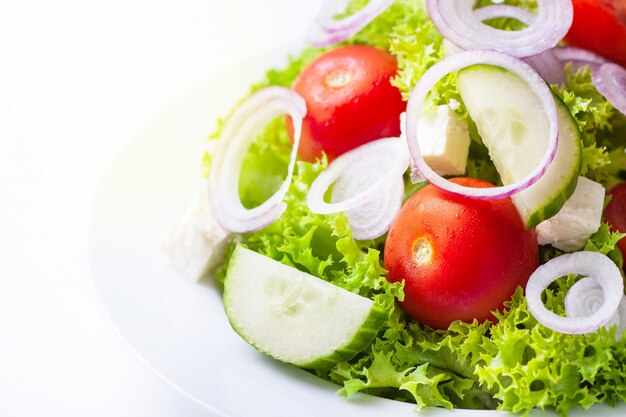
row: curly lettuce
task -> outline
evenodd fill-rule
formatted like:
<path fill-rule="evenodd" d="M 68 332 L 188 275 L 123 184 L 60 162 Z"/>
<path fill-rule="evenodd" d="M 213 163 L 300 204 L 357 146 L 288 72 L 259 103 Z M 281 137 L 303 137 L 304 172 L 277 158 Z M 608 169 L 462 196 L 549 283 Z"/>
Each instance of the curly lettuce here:
<path fill-rule="evenodd" d="M 564 416 L 574 407 L 588 408 L 596 403 L 615 404 L 626 399 L 626 338 L 617 339 L 615 327 L 584 335 L 564 335 L 543 327 L 529 313 L 521 288 L 514 294 L 505 311 L 495 313 L 498 320 L 496 324 L 454 322 L 445 330 L 432 330 L 410 319 L 394 301 L 403 299 L 403 286 L 387 282 L 381 258 L 384 240 L 358 242 L 352 239 L 348 222 L 344 214 L 318 215 L 310 212 L 304 201 L 310 184 L 327 164 L 322 161 L 316 164 L 298 162 L 291 187 L 285 199 L 287 208 L 282 217 L 262 230 L 238 236 L 236 242 L 283 263 L 324 279 L 348 290 L 373 299 L 387 310 L 389 319 L 372 344 L 354 358 L 327 369 L 314 369 L 315 374 L 339 385 L 339 394 L 348 397 L 360 392 L 413 403 L 418 411 L 428 407 L 506 410 L 527 415 L 533 408 L 550 409 Z M 553 88 L 566 103 L 581 128 L 584 153 L 582 174 L 601 183 L 608 188 L 626 179 L 626 118 L 614 109 L 592 86 L 589 69 L 573 71 L 568 67 L 566 85 Z M 422 1 L 398 0 L 347 43 L 367 44 L 390 51 L 398 60 L 398 74 L 392 81 L 405 98 L 428 68 L 445 56 L 445 43 L 429 19 Z M 277 188 L 285 175 L 290 144 L 282 118 L 269 123 L 255 141 L 246 158 L 241 172 L 240 195 L 245 206 L 252 207 L 261 203 Z M 459 103 L 458 113 L 469 121 L 472 140 L 467 175 L 498 183 L 498 175 L 464 109 L 456 88 L 454 74 L 437 83 L 430 99 L 433 104 Z M 310 48 L 291 60 L 286 68 L 269 71 L 265 79 L 253 86 L 252 91 L 271 85 L 290 86 L 303 67 L 324 51 Z M 623 236 L 604 224 L 587 242 L 585 249 L 607 254 L 621 267 L 624 261 L 615 245 Z M 578 277 L 563 277 L 546 291 L 546 307 L 562 315 L 564 295 Z M 559 250 L 543 246 L 540 253 L 543 262 L 561 255 Z M 508 19 L 496 19 L 488 24 L 503 28 L 514 28 L 516 23 Z M 530 9 L 537 5 L 534 0 L 507 1 Z M 368 0 L 353 0 L 347 14 L 366 4 Z M 223 279 L 229 258 L 217 269 L 217 279 Z M 407 190 L 407 198 L 423 185 L 411 185 Z M 211 164 L 211 154 L 205 154 L 205 168 Z M 219 128 L 212 139 L 219 137 Z"/>
<path fill-rule="evenodd" d="M 585 66 L 574 72 L 569 64 L 566 67 L 567 83 L 557 91 L 577 121 L 582 134 L 583 159 L 581 169 L 581 174 L 604 185 L 608 190 L 626 179 L 626 117 L 614 108 L 595 88 L 591 79 L 591 70 Z"/>

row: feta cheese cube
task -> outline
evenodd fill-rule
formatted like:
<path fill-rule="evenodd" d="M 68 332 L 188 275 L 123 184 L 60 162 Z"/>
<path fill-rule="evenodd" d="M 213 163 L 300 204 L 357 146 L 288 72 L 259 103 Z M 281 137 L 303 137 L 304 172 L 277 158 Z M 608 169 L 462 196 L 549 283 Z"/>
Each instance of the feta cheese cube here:
<path fill-rule="evenodd" d="M 582 248 L 590 236 L 598 230 L 600 226 L 605 194 L 605 190 L 602 185 L 584 177 L 579 177 L 575 192 L 555 216 L 537 225 L 536 230 L 539 244 L 544 245 L 549 244 L 564 251 L 571 252 Z"/>
<path fill-rule="evenodd" d="M 422 114 L 418 128 L 418 140 L 423 157 L 427 164 L 439 175 L 461 175 L 465 173 L 470 143 L 470 139 L 467 122 L 461 119 L 445 104 L 429 109 Z"/>
<path fill-rule="evenodd" d="M 229 233 L 218 224 L 213 214 L 209 200 L 208 188 L 205 184 L 196 194 L 184 214 L 172 224 L 171 228 L 162 239 L 160 248 L 170 259 L 173 264 L 190 279 L 198 281 L 223 258 L 225 250 L 229 240 Z"/>

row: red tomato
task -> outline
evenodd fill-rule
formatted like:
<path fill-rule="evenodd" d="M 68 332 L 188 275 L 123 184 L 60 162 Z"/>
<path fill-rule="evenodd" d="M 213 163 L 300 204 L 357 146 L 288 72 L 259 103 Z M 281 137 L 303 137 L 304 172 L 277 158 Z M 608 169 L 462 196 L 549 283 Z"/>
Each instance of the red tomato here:
<path fill-rule="evenodd" d="M 534 231 L 526 230 L 520 216 L 509 198 L 489 201 L 459 197 L 428 185 L 412 196 L 401 209 L 388 234 L 384 252 L 384 263 L 390 282 L 405 281 L 405 299 L 400 305 L 415 320 L 436 329 L 446 329 L 454 320 L 471 321 L 495 320 L 490 311 L 503 308 L 503 303 L 510 299 L 516 288 L 525 284 L 538 265 L 538 245 Z M 493 187 L 487 182 L 469 178 L 459 178 L 451 181 L 471 187 Z"/>
<path fill-rule="evenodd" d="M 608 204 L 605 209 L 604 215 L 608 223 L 611 225 L 612 229 L 621 232 L 626 233 L 626 183 L 622 183 L 609 191 L 609 193 L 612 197 L 611 201 Z M 626 260 L 626 238 L 622 238 L 618 243 L 618 246 L 625 260 Z"/>
<path fill-rule="evenodd" d="M 574 12 L 574 20 L 566 39 L 569 44 L 587 49 L 595 52 L 626 67 L 626 1 L 622 0 L 573 0 Z"/>
<path fill-rule="evenodd" d="M 303 160 L 311 162 L 320 157 L 323 150 L 330 160 L 344 153 L 367 142 L 385 137 L 400 136 L 400 124 L 399 117 L 406 107 L 399 90 L 390 84 L 390 79 L 397 73 L 397 63 L 395 58 L 387 52 L 368 46 L 357 45 L 338 48 L 323 54 L 307 66 L 294 82 L 293 89 L 305 99 L 307 106 L 307 114 L 304 120 L 298 156 Z M 291 122 L 287 124 L 292 139 Z"/>

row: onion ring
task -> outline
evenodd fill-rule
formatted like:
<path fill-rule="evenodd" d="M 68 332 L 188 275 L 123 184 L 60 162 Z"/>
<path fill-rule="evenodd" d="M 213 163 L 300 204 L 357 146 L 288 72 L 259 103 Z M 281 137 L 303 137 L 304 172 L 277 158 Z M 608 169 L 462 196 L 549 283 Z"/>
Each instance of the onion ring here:
<path fill-rule="evenodd" d="M 537 19 L 537 15 L 523 8 L 509 5 L 492 5 L 483 7 L 474 10 L 474 16 L 482 22 L 488 20 L 498 18 L 513 18 L 529 26 Z"/>
<path fill-rule="evenodd" d="M 558 142 L 558 120 L 555 103 L 549 88 L 541 77 L 527 64 L 520 60 L 500 52 L 483 50 L 462 52 L 445 58 L 432 66 L 421 78 L 411 93 L 407 107 L 407 121 L 406 130 L 408 146 L 413 163 L 413 171 L 417 171 L 428 181 L 439 188 L 456 195 L 488 200 L 508 197 L 529 187 L 540 179 L 545 173 L 556 154 Z M 489 188 L 474 188 L 462 186 L 448 181 L 433 171 L 426 163 L 421 153 L 417 136 L 417 131 L 423 103 L 432 87 L 444 76 L 449 73 L 476 64 L 484 64 L 497 66 L 505 69 L 515 74 L 525 81 L 541 102 L 543 110 L 547 117 L 550 127 L 548 144 L 545 154 L 537 166 L 526 177 L 519 181 L 505 186 Z"/>
<path fill-rule="evenodd" d="M 290 185 L 295 165 L 297 152 L 300 140 L 302 121 L 306 113 L 306 104 L 303 98 L 294 91 L 281 87 L 269 87 L 256 92 L 240 105 L 228 120 L 217 143 L 209 178 L 209 194 L 215 216 L 220 225 L 228 231 L 239 233 L 254 231 L 262 228 L 279 218 L 287 207 L 282 201 Z M 246 153 L 255 138 L 256 133 L 271 120 L 284 114 L 290 114 L 294 130 L 294 140 L 286 178 L 277 191 L 261 205 L 250 209 L 244 208 L 239 195 L 239 180 L 241 167 Z"/>
<path fill-rule="evenodd" d="M 524 58 L 524 61 L 530 65 L 550 84 L 559 84 L 557 85 L 565 84 L 566 80 L 566 74 L 564 68 L 563 62 L 558 58 L 554 52 L 554 48 L 543 51 L 542 53 L 530 57 Z"/>
<path fill-rule="evenodd" d="M 404 181 L 402 175 L 398 175 L 388 186 L 385 190 L 374 198 L 363 204 L 345 212 L 350 224 L 353 238 L 359 240 L 375 239 L 388 231 L 402 205 L 404 194 Z M 372 184 L 370 175 L 359 175 L 365 172 L 372 172 L 369 161 L 356 159 L 348 175 L 341 176 L 335 183 L 332 192 L 331 201 L 342 201 L 355 193 L 364 190 Z"/>
<path fill-rule="evenodd" d="M 551 49 L 555 56 L 564 64 L 568 62 L 572 62 L 572 68 L 575 72 L 577 70 L 584 65 L 590 66 L 593 70 L 596 66 L 609 62 L 606 59 L 594 53 L 584 49 L 573 47 L 560 47 Z"/>
<path fill-rule="evenodd" d="M 604 302 L 604 295 L 601 287 L 592 277 L 585 277 L 574 284 L 568 291 L 564 300 L 564 304 L 566 316 L 571 317 L 584 317 L 593 314 L 601 307 Z M 614 325 L 620 326 L 621 318 L 618 310 L 613 316 L 605 325 L 607 327 Z M 623 300 L 620 305 L 621 308 Z"/>
<path fill-rule="evenodd" d="M 475 14 L 488 16 L 496 8 L 507 7 L 506 11 L 510 14 L 515 14 L 514 18 L 524 18 L 523 14 L 505 5 L 494 5 L 486 12 L 477 11 L 473 9 L 475 0 L 426 0 L 429 16 L 441 34 L 450 41 L 465 50 L 490 49 L 508 53 L 521 58 L 535 55 L 557 45 L 567 33 L 573 21 L 573 7 L 570 0 L 538 0 L 538 12 L 535 19 L 524 29 L 517 31 L 505 31 L 494 28 L 481 22 Z"/>
<path fill-rule="evenodd" d="M 617 64 L 611 63 L 605 63 L 594 68 L 592 72 L 592 81 L 596 88 L 607 100 L 612 105 L 623 114 L 626 115 L 626 69 Z"/>
<path fill-rule="evenodd" d="M 306 202 L 312 212 L 319 214 L 328 214 L 347 211 L 358 207 L 383 194 L 387 188 L 403 175 L 409 165 L 409 161 L 405 143 L 399 138 L 385 138 L 369 142 L 339 156 L 314 180 L 308 192 Z M 324 197 L 329 187 L 345 174 L 366 176 L 369 181 L 370 185 L 347 198 L 338 202 L 325 203 Z M 351 172 L 354 166 L 364 168 L 358 172 Z M 340 194 L 347 194 L 345 191 Z"/>
<path fill-rule="evenodd" d="M 567 81 L 562 61 L 555 55 L 553 47 L 533 56 L 524 57 L 524 61 L 530 65 L 550 84 L 563 84 Z M 474 10 L 474 16 L 482 22 L 486 20 L 497 18 L 513 18 L 529 26 L 537 19 L 537 15 L 525 9 L 519 7 L 506 5 L 490 5 Z"/>
<path fill-rule="evenodd" d="M 542 265 L 531 275 L 526 287 L 526 297 L 529 310 L 536 320 L 546 327 L 561 333 L 572 334 L 582 334 L 594 331 L 608 323 L 618 311 L 619 305 L 623 297 L 624 285 L 619 269 L 607 256 L 597 252 L 583 251 L 557 257 Z M 562 317 L 547 309 L 544 305 L 541 297 L 544 290 L 557 279 L 568 274 L 577 274 L 584 275 L 595 280 L 602 290 L 603 294 L 603 303 L 592 314 L 581 317 Z"/>
<path fill-rule="evenodd" d="M 338 20 L 333 17 L 345 12 L 351 0 L 327 0 L 323 5 L 308 35 L 309 40 L 314 47 L 323 48 L 331 46 L 344 41 L 357 33 L 374 19 L 388 8 L 395 0 L 370 0 L 364 7 L 354 14 Z"/>

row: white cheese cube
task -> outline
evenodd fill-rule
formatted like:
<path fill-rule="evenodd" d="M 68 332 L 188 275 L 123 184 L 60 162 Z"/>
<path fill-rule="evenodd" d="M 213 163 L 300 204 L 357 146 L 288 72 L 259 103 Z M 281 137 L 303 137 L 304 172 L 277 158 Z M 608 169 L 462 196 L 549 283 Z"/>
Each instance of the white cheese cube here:
<path fill-rule="evenodd" d="M 571 252 L 581 249 L 591 235 L 597 231 L 600 227 L 605 195 L 605 190 L 602 185 L 584 177 L 579 177 L 575 192 L 555 216 L 537 225 L 536 230 L 539 244 L 544 245 L 549 244 L 564 251 Z"/>
<path fill-rule="evenodd" d="M 169 257 L 173 264 L 192 280 L 198 281 L 223 258 L 225 250 L 229 240 L 229 233 L 218 224 L 213 214 L 208 195 L 208 188 L 205 184 L 197 193 L 183 215 L 173 223 L 170 229 L 162 239 L 160 249 Z"/>
<path fill-rule="evenodd" d="M 446 105 L 441 105 L 428 110 L 422 114 L 418 128 L 418 139 L 421 152 L 427 164 L 439 175 L 461 175 L 465 174 L 470 143 L 470 139 L 467 122 L 461 119 Z"/>

